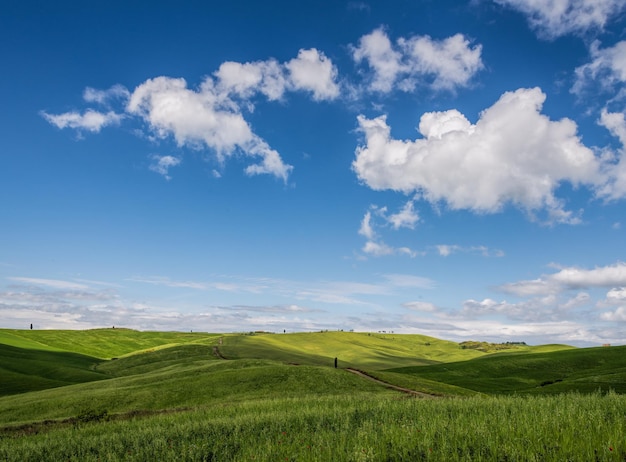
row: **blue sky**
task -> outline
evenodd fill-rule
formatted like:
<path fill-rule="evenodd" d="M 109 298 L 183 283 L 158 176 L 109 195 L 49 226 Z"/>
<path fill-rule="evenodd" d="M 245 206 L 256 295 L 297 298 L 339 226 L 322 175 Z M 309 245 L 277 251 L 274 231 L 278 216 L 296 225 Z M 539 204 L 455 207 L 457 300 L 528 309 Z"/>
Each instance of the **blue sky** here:
<path fill-rule="evenodd" d="M 524 341 L 528 343 L 621 344 L 626 337 L 626 7 L 621 0 L 332 1 L 112 2 L 97 5 L 74 2 L 7 2 L 0 16 L 2 123 L 0 185 L 0 325 L 9 328 L 91 328 L 115 325 L 145 330 L 188 330 L 218 332 L 347 330 L 419 333 L 452 340 Z"/>

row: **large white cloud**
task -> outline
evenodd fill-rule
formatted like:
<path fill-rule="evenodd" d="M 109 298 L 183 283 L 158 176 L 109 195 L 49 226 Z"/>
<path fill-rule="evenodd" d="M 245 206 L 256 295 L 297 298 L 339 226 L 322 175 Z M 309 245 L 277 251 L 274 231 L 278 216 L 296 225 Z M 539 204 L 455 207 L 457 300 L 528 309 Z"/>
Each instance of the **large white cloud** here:
<path fill-rule="evenodd" d="M 260 93 L 270 100 L 280 100 L 287 91 L 300 91 L 310 93 L 315 101 L 336 99 L 340 94 L 337 69 L 330 59 L 316 49 L 300 49 L 297 57 L 281 64 L 274 59 L 247 63 L 225 62 L 197 88 L 189 88 L 185 79 L 161 76 L 146 80 L 131 92 L 121 85 L 116 85 L 107 90 L 99 90 L 87 87 L 82 95 L 86 102 L 104 106 L 108 109 L 113 101 L 124 101 L 126 114 L 122 115 L 110 110 L 106 112 L 89 109 L 82 113 L 75 111 L 59 114 L 40 113 L 46 120 L 57 127 L 97 132 L 107 125 L 117 124 L 126 116 L 130 115 L 142 118 L 157 138 L 173 137 L 179 146 L 213 150 L 221 163 L 238 152 L 261 160 L 246 167 L 244 171 L 249 175 L 270 174 L 286 181 L 292 169 L 268 143 L 254 132 L 244 116 L 243 110 L 253 111 L 254 107 L 254 97 Z M 168 168 L 180 162 L 180 158 L 170 156 L 157 158 L 150 168 L 167 177 Z"/>
<path fill-rule="evenodd" d="M 583 33 L 591 29 L 602 30 L 610 19 L 625 8 L 626 4 L 621 0 L 493 0 L 497 3 L 516 9 L 526 15 L 531 26 L 543 37 L 552 39 L 570 33 Z"/>
<path fill-rule="evenodd" d="M 249 156 L 260 157 L 262 162 L 245 168 L 248 174 L 269 173 L 286 180 L 292 167 L 282 162 L 278 153 L 270 148 L 266 142 L 254 134 L 235 103 L 216 90 L 212 80 L 206 79 L 198 90 L 188 89 L 185 79 L 180 78 L 158 77 L 146 81 L 135 89 L 130 98 L 127 107 L 129 113 L 143 118 L 155 134 L 162 138 L 173 136 L 179 146 L 187 145 L 195 148 L 207 147 L 214 150 L 222 162 L 238 150 Z"/>
<path fill-rule="evenodd" d="M 583 145 L 578 136 L 576 123 L 568 119 L 553 121 L 540 112 L 546 95 L 538 88 L 507 92 L 492 106 L 482 112 L 476 124 L 472 124 L 457 110 L 423 114 L 418 128 L 423 137 L 415 140 L 394 140 L 385 116 L 369 119 L 362 115 L 358 116 L 359 128 L 365 137 L 365 144 L 358 147 L 352 167 L 361 181 L 374 190 L 388 189 L 408 193 L 416 192 L 432 203 L 443 201 L 452 209 L 466 209 L 481 213 L 495 213 L 508 204 L 512 204 L 530 213 L 545 211 L 552 222 L 578 222 L 574 213 L 565 210 L 562 200 L 555 196 L 555 191 L 562 182 L 596 188 L 606 180 L 601 171 L 601 163 L 592 150 Z"/>
<path fill-rule="evenodd" d="M 358 63 L 365 61 L 373 72 L 369 88 L 372 91 L 387 93 L 396 88 L 405 91 L 413 91 L 418 84 L 428 84 L 434 89 L 454 90 L 455 88 L 467 86 L 474 75 L 484 67 L 481 59 L 482 45 L 471 46 L 470 41 L 460 33 L 442 40 L 436 40 L 428 36 L 420 36 L 398 39 L 394 46 L 382 27 L 360 38 L 358 46 L 352 48 L 353 59 Z"/>

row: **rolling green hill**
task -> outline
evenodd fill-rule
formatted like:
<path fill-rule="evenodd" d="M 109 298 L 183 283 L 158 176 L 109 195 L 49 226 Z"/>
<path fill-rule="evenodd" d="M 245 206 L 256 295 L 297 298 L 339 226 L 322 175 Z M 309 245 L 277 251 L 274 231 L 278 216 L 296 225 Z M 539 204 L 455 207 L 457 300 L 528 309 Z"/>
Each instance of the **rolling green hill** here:
<path fill-rule="evenodd" d="M 74 330 L 18 330 L 0 329 L 0 344 L 5 344 L 25 348 L 74 352 L 103 359 L 108 359 L 151 349 L 190 343 L 212 344 L 220 335 L 203 333 L 159 332 L 144 331 L 116 328 L 106 329 Z"/>
<path fill-rule="evenodd" d="M 484 393 L 530 393 L 537 394 L 567 392 L 571 391 L 588 392 L 613 390 L 620 393 L 626 393 L 626 345 L 621 347 L 572 349 L 529 354 L 528 353 L 493 355 L 467 361 L 421 367 L 394 368 L 389 371 L 456 386 Z"/>
<path fill-rule="evenodd" d="M 365 460 L 626 460 L 626 446 L 623 442 L 625 397 L 608 390 L 626 394 L 626 347 L 596 348 L 573 348 L 562 345 L 533 346 L 471 342 L 460 344 L 418 335 L 323 332 L 295 334 L 219 334 L 143 332 L 115 328 L 84 331 L 0 331 L 0 460 L 12 460 Z M 422 399 L 410 389 L 445 399 Z M 350 373 L 348 367 L 366 372 L 370 377 Z"/>
<path fill-rule="evenodd" d="M 106 375 L 93 370 L 99 359 L 75 353 L 21 348 L 0 343 L 0 396 L 64 386 L 79 383 L 107 379 Z"/>
<path fill-rule="evenodd" d="M 340 367 L 350 367 L 377 370 L 407 366 L 421 366 L 443 362 L 464 361 L 484 356 L 490 353 L 478 349 L 463 348 L 457 343 L 420 335 L 341 332 L 324 332 L 284 334 L 263 334 L 232 336 L 226 337 L 220 349 L 225 356 L 231 359 L 248 358 L 262 358 L 294 363 L 325 365 L 332 365 L 336 356 Z M 498 350 L 502 352 L 532 352 L 536 348 L 522 345 L 509 345 L 506 349 Z M 566 348 L 566 346 L 554 346 L 553 349 Z"/>

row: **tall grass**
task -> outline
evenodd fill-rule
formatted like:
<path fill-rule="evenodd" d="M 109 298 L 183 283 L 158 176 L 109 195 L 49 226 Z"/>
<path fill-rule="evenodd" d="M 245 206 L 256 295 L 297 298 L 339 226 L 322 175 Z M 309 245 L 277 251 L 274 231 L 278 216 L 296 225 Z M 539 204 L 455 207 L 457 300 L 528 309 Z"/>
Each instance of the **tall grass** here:
<path fill-rule="evenodd" d="M 4 433 L 0 441 L 0 461 L 117 461 L 176 460 L 195 461 L 421 461 L 565 461 L 624 460 L 626 456 L 626 397 L 610 393 L 605 395 L 597 393 L 590 395 L 569 394 L 543 397 L 500 397 L 429 400 L 389 396 L 351 395 L 258 400 L 141 418 L 73 424 L 35 434 Z"/>

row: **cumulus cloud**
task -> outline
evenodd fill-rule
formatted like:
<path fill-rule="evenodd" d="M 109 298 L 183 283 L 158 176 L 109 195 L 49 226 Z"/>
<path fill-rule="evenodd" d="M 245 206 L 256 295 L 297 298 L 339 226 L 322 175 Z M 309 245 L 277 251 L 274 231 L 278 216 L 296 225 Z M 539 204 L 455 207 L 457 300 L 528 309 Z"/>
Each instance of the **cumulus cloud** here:
<path fill-rule="evenodd" d="M 393 190 L 407 193 L 415 193 L 434 204 L 443 201 L 453 210 L 467 209 L 479 213 L 496 213 L 509 204 L 519 207 L 534 218 L 536 212 L 546 212 L 548 222 L 577 223 L 581 221 L 576 213 L 565 210 L 563 201 L 555 196 L 555 191 L 561 183 L 568 182 L 575 186 L 585 185 L 595 189 L 607 180 L 601 171 L 601 163 L 592 150 L 583 145 L 577 133 L 577 125 L 570 119 L 555 121 L 540 113 L 546 96 L 538 87 L 507 92 L 492 106 L 482 112 L 476 124 L 472 124 L 457 110 L 423 114 L 419 124 L 419 131 L 423 137 L 415 140 L 399 140 L 391 138 L 391 127 L 387 124 L 385 115 L 370 120 L 361 114 L 357 118 L 360 131 L 364 134 L 365 144 L 357 148 L 352 167 L 360 180 L 374 190 Z"/>
<path fill-rule="evenodd" d="M 286 89 L 287 83 L 282 66 L 275 59 L 271 59 L 266 61 L 248 63 L 228 62 L 224 62 L 214 74 L 217 79 L 219 91 L 228 94 L 236 95 L 241 98 L 249 98 L 254 95 L 257 91 L 262 93 L 270 100 L 276 100 L 281 99 Z"/>
<path fill-rule="evenodd" d="M 222 162 L 238 150 L 248 156 L 261 158 L 261 162 L 247 167 L 245 171 L 250 175 L 265 173 L 272 174 L 286 181 L 292 167 L 284 163 L 277 152 L 271 149 L 266 142 L 254 134 L 235 104 L 215 90 L 212 80 L 206 79 L 198 90 L 188 89 L 185 79 L 173 79 L 166 76 L 148 80 L 135 89 L 130 98 L 127 108 L 129 113 L 143 118 L 155 134 L 162 139 L 172 135 L 180 147 L 185 145 L 196 148 L 207 147 L 214 150 Z"/>
<path fill-rule="evenodd" d="M 225 62 L 196 88 L 189 88 L 185 79 L 161 76 L 146 80 L 131 92 L 121 85 L 116 85 L 104 91 L 88 87 L 84 90 L 83 98 L 86 102 L 107 107 L 114 101 L 125 103 L 124 116 L 113 111 L 104 112 L 88 109 L 82 113 L 75 111 L 59 114 L 40 113 L 48 122 L 60 128 L 68 128 L 96 133 L 107 125 L 118 124 L 124 117 L 135 116 L 143 120 L 152 134 L 161 139 L 172 137 L 178 145 L 199 149 L 208 149 L 215 152 L 219 161 L 224 162 L 236 153 L 259 160 L 243 169 L 247 175 L 270 174 L 286 181 L 293 167 L 285 163 L 278 152 L 252 130 L 242 111 L 254 111 L 254 97 L 260 94 L 271 100 L 280 100 L 287 91 L 300 91 L 310 93 L 315 101 L 336 99 L 341 94 L 337 68 L 325 54 L 313 48 L 299 50 L 297 57 L 281 64 L 274 59 L 247 63 Z M 159 157 L 149 168 L 167 177 L 167 170 L 176 164 L 177 157 Z"/>
<path fill-rule="evenodd" d="M 427 85 L 436 90 L 453 90 L 459 87 L 468 86 L 474 75 L 484 67 L 481 59 L 482 45 L 471 46 L 471 42 L 460 33 L 442 40 L 436 40 L 428 36 L 420 36 L 398 39 L 395 45 L 391 42 L 385 30 L 381 27 L 360 38 L 358 46 L 352 48 L 352 56 L 356 63 L 366 62 L 373 73 L 369 86 L 370 91 L 386 93 L 396 88 L 405 91 L 412 91 L 419 85 Z"/>
<path fill-rule="evenodd" d="M 178 165 L 181 163 L 181 159 L 176 157 L 167 155 L 163 156 L 157 155 L 155 154 L 150 157 L 152 161 L 151 165 L 149 167 L 150 170 L 160 174 L 168 181 L 172 178 L 169 174 L 169 169 Z"/>
<path fill-rule="evenodd" d="M 626 6 L 622 0 L 493 0 L 499 4 L 510 7 L 526 15 L 531 26 L 543 38 L 551 39 L 571 33 L 582 34 L 589 30 L 602 30 L 612 17 L 624 10 Z"/>
<path fill-rule="evenodd" d="M 340 91 L 337 82 L 338 71 L 330 59 L 316 49 L 301 49 L 297 57 L 291 60 L 285 65 L 289 73 L 289 79 L 294 89 L 299 90 L 308 91 L 313 94 L 313 99 L 317 101 L 324 100 L 331 100 L 338 97 Z"/>
<path fill-rule="evenodd" d="M 626 306 L 622 306 L 613 311 L 604 312 L 600 316 L 601 319 L 605 321 L 616 322 L 626 322 Z"/>

